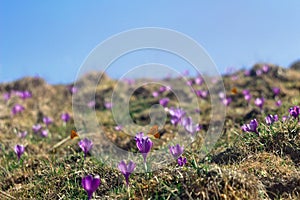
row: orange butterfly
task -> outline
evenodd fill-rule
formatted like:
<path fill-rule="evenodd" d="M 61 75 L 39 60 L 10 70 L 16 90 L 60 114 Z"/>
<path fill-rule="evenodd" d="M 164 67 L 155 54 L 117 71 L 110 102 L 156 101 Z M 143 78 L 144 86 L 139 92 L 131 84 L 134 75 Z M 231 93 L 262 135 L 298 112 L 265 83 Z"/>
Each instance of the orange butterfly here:
<path fill-rule="evenodd" d="M 148 135 L 152 135 L 153 136 L 157 139 L 160 139 L 161 137 L 161 135 L 158 130 L 158 125 L 154 125 L 150 130 L 148 133 Z"/>
<path fill-rule="evenodd" d="M 71 130 L 71 134 L 70 135 L 71 139 L 73 139 L 77 137 L 79 137 L 79 136 L 75 130 Z"/>
<path fill-rule="evenodd" d="M 235 95 L 239 92 L 238 91 L 236 87 L 234 87 L 233 89 L 232 87 L 231 93 Z"/>

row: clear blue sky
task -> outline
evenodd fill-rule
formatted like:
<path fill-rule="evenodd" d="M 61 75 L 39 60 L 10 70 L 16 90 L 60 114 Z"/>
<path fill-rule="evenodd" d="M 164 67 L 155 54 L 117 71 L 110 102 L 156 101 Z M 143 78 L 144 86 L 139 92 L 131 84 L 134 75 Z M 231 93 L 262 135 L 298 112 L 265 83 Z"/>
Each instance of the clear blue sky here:
<path fill-rule="evenodd" d="M 99 43 L 111 36 L 125 30 L 142 27 L 162 27 L 176 30 L 190 36 L 203 46 L 215 62 L 221 72 L 227 67 L 232 66 L 238 68 L 251 65 L 256 62 L 270 62 L 284 66 L 288 66 L 296 60 L 300 59 L 300 1 L 296 0 L 282 1 L 261 0 L 241 1 L 170 1 L 78 1 L 74 0 L 54 1 L 28 1 L 0 0 L 0 82 L 11 81 L 21 77 L 38 75 L 45 78 L 49 83 L 67 83 L 73 81 L 80 66 L 91 50 Z M 119 75 L 117 69 L 109 71 L 114 78 Z M 146 59 L 142 57 L 141 61 L 148 62 L 153 58 L 153 54 Z M 184 66 L 178 69 L 184 71 Z"/>

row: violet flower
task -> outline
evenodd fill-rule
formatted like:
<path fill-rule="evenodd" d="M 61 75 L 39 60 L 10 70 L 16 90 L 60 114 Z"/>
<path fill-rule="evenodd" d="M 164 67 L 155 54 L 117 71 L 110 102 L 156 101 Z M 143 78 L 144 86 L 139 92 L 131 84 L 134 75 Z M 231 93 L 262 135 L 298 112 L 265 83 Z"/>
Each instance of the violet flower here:
<path fill-rule="evenodd" d="M 199 76 L 195 78 L 195 84 L 199 85 L 199 86 L 203 84 L 203 82 L 204 82 L 202 77 Z"/>
<path fill-rule="evenodd" d="M 181 155 L 177 160 L 179 166 L 181 166 L 181 167 L 185 165 L 187 161 L 186 157 L 183 158 Z"/>
<path fill-rule="evenodd" d="M 123 128 L 124 127 L 120 125 L 116 125 L 118 126 L 115 126 L 115 130 L 117 131 L 121 131 Z"/>
<path fill-rule="evenodd" d="M 244 94 L 242 95 L 245 95 L 250 94 L 250 91 L 246 89 L 244 89 L 242 93 Z"/>
<path fill-rule="evenodd" d="M 33 125 L 32 128 L 33 132 L 36 133 L 37 133 L 41 130 L 42 126 L 39 124 L 35 124 L 37 125 Z"/>
<path fill-rule="evenodd" d="M 176 159 L 183 153 L 184 149 L 183 145 L 182 147 L 178 144 L 174 146 L 169 146 L 169 150 L 172 156 Z"/>
<path fill-rule="evenodd" d="M 189 86 L 192 86 L 193 84 L 193 80 L 189 80 L 185 83 Z"/>
<path fill-rule="evenodd" d="M 276 106 L 279 107 L 282 105 L 282 101 L 281 100 L 277 100 L 275 103 Z"/>
<path fill-rule="evenodd" d="M 13 115 L 15 115 L 19 113 L 20 113 L 26 109 L 22 106 L 23 105 L 17 104 L 15 105 L 14 105 L 11 111 Z"/>
<path fill-rule="evenodd" d="M 228 105 L 232 102 L 232 98 L 229 97 L 227 98 L 222 99 L 222 103 L 226 106 L 230 106 Z"/>
<path fill-rule="evenodd" d="M 20 159 L 25 150 L 25 147 L 22 145 L 16 145 L 14 148 L 15 153 L 17 154 L 18 160 L 19 162 L 20 160 Z"/>
<path fill-rule="evenodd" d="M 282 122 L 285 122 L 288 118 L 288 116 L 282 116 Z"/>
<path fill-rule="evenodd" d="M 250 76 L 251 73 L 250 70 L 245 70 L 244 72 L 244 76 Z"/>
<path fill-rule="evenodd" d="M 43 117 L 43 121 L 45 124 L 47 126 L 53 123 L 53 120 L 51 118 L 47 117 Z"/>
<path fill-rule="evenodd" d="M 68 122 L 71 118 L 69 114 L 67 113 L 63 113 L 61 116 L 62 121 L 64 122 Z"/>
<path fill-rule="evenodd" d="M 169 109 L 169 113 L 171 116 L 171 123 L 176 126 L 177 126 L 177 124 L 181 122 L 182 119 L 186 114 L 184 110 L 180 108 L 171 108 Z"/>
<path fill-rule="evenodd" d="M 93 194 L 97 189 L 99 186 L 101 182 L 99 175 L 96 175 L 94 178 L 92 175 L 88 175 L 84 177 L 83 176 L 81 183 L 82 183 L 82 187 L 84 188 L 88 195 L 88 199 L 91 199 Z"/>
<path fill-rule="evenodd" d="M 79 144 L 79 146 L 82 150 L 84 153 L 84 158 L 86 158 L 87 153 L 91 150 L 93 146 L 93 142 L 90 140 L 86 138 L 82 139 L 84 140 L 79 141 L 78 146 Z"/>
<path fill-rule="evenodd" d="M 167 89 L 167 87 L 163 86 L 162 85 L 159 89 L 160 94 L 161 93 L 164 93 Z"/>
<path fill-rule="evenodd" d="M 159 100 L 159 104 L 164 107 L 167 107 L 168 103 L 169 103 L 170 99 L 166 97 L 167 98 L 163 98 Z"/>
<path fill-rule="evenodd" d="M 299 118 L 300 112 L 300 107 L 298 106 L 294 106 L 290 108 L 289 111 L 290 115 L 294 117 L 295 119 L 298 118 Z"/>
<path fill-rule="evenodd" d="M 275 96 L 278 96 L 280 92 L 280 88 L 276 87 L 275 87 L 272 89 Z"/>
<path fill-rule="evenodd" d="M 18 135 L 20 138 L 25 138 L 27 135 L 27 131 L 21 131 L 23 132 L 19 132 Z"/>
<path fill-rule="evenodd" d="M 153 92 L 152 93 L 153 98 L 154 97 L 158 97 L 159 96 L 159 92 L 155 91 Z"/>
<path fill-rule="evenodd" d="M 242 130 L 245 132 L 252 132 L 258 134 L 259 134 L 257 130 L 258 124 L 257 120 L 256 119 L 252 119 L 254 120 L 251 120 L 249 124 L 245 124 L 242 126 Z"/>
<path fill-rule="evenodd" d="M 265 117 L 266 124 L 269 125 L 273 124 L 274 122 L 278 121 L 278 115 L 274 115 L 274 116 L 269 114 L 267 117 Z"/>
<path fill-rule="evenodd" d="M 44 137 L 48 137 L 48 130 L 44 129 L 46 130 L 42 130 L 41 132 L 41 136 Z"/>
<path fill-rule="evenodd" d="M 132 161 L 131 161 L 127 164 L 126 165 L 125 161 L 121 161 L 118 166 L 118 168 L 120 171 L 124 176 L 126 181 L 126 185 L 129 186 L 129 177 L 134 170 L 136 166 L 136 164 Z"/>
<path fill-rule="evenodd" d="M 11 94 L 7 92 L 8 93 L 4 93 L 3 96 L 4 101 L 8 101 L 11 97 Z"/>
<path fill-rule="evenodd" d="M 197 96 L 201 98 L 207 98 L 208 94 L 208 91 L 204 90 L 197 90 L 195 91 Z"/>
<path fill-rule="evenodd" d="M 261 98 L 256 98 L 254 104 L 255 102 L 256 107 L 257 106 L 262 110 L 264 103 L 264 98 L 263 97 Z"/>
<path fill-rule="evenodd" d="M 141 152 L 144 159 L 144 163 L 146 163 L 147 154 L 149 153 L 153 145 L 153 143 L 149 137 L 146 136 L 145 137 L 143 132 L 138 133 L 135 137 L 137 149 Z"/>
<path fill-rule="evenodd" d="M 30 92 L 26 90 L 27 91 L 22 91 L 19 93 L 19 97 L 24 100 L 28 98 L 31 98 L 32 96 L 31 92 Z"/>
<path fill-rule="evenodd" d="M 219 92 L 218 95 L 221 100 L 225 98 L 226 98 L 226 94 L 223 92 Z"/>
<path fill-rule="evenodd" d="M 263 70 L 259 69 L 257 70 L 256 71 L 256 75 L 258 76 L 262 75 L 262 71 Z"/>
<path fill-rule="evenodd" d="M 107 109 L 111 109 L 113 105 L 111 102 L 105 102 L 104 107 Z"/>
<path fill-rule="evenodd" d="M 78 92 L 78 88 L 74 86 L 71 86 L 69 89 L 72 95 L 73 94 L 74 94 Z"/>
<path fill-rule="evenodd" d="M 263 65 L 262 70 L 264 73 L 268 73 L 269 69 L 269 66 L 267 65 Z"/>
<path fill-rule="evenodd" d="M 97 103 L 93 100 L 89 102 L 88 101 L 87 106 L 90 108 L 94 108 L 96 104 Z"/>
<path fill-rule="evenodd" d="M 201 130 L 201 126 L 198 124 L 194 124 L 191 117 L 184 117 L 181 122 L 181 125 L 184 126 L 185 130 L 189 133 L 193 135 L 197 132 Z"/>
<path fill-rule="evenodd" d="M 245 100 L 249 103 L 252 98 L 251 94 L 246 94 L 244 97 Z"/>

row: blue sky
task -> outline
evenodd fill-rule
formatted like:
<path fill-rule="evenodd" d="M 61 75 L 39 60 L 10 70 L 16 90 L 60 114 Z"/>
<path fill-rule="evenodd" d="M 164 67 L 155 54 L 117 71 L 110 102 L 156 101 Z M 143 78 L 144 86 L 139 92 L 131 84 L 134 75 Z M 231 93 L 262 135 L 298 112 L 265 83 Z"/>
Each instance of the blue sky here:
<path fill-rule="evenodd" d="M 39 75 L 51 83 L 68 83 L 74 81 L 78 70 L 89 53 L 101 42 L 113 35 L 129 29 L 145 27 L 159 27 L 171 29 L 181 32 L 191 37 L 204 47 L 216 64 L 219 70 L 223 73 L 226 67 L 249 67 L 257 62 L 270 62 L 284 66 L 288 66 L 293 62 L 300 59 L 300 1 L 295 0 L 285 1 L 258 0 L 248 1 L 176 1 L 80 1 L 73 0 L 55 1 L 28 1 L 0 0 L 0 82 L 11 81 L 24 76 L 32 76 Z M 156 53 L 147 52 L 142 55 L 125 59 L 127 65 L 145 63 L 155 61 L 163 56 Z M 116 78 L 122 75 L 116 66 L 110 70 L 109 75 Z M 187 66 L 179 62 L 177 66 L 179 71 L 183 71 Z M 176 59 L 171 63 L 177 63 Z"/>

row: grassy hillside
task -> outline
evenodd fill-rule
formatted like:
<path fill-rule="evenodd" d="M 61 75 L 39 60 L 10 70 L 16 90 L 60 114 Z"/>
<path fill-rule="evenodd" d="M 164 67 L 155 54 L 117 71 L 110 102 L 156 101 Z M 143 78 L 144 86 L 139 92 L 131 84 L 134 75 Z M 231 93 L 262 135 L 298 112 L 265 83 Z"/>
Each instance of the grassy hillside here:
<path fill-rule="evenodd" d="M 128 102 L 130 115 L 135 123 L 146 127 L 138 130 L 127 127 L 120 131 L 115 129 L 116 123 L 113 115 L 107 104 L 118 81 L 105 76 L 96 89 L 84 87 L 90 82 L 98 82 L 99 73 L 95 72 L 86 75 L 77 82 L 78 96 L 73 96 L 76 102 L 85 102 L 80 109 L 84 110 L 84 115 L 73 114 L 72 99 L 72 85 L 49 85 L 43 79 L 27 77 L 17 81 L 0 85 L 0 94 L 5 95 L 0 100 L 0 199 L 87 199 L 87 195 L 81 184 L 82 177 L 91 174 L 100 176 L 101 184 L 92 197 L 96 199 L 266 199 L 300 199 L 300 127 L 299 118 L 292 116 L 289 109 L 300 105 L 300 70 L 295 67 L 288 69 L 269 64 L 269 70 L 263 71 L 263 64 L 256 64 L 249 72 L 239 71 L 224 76 L 220 83 L 224 84 L 227 98 L 231 98 L 231 102 L 226 108 L 226 116 L 220 138 L 211 150 L 203 157 L 203 147 L 206 131 L 210 129 L 212 119 L 218 119 L 218 116 L 211 116 L 212 107 L 210 97 L 198 97 L 199 111 L 191 111 L 195 117 L 198 117 L 201 130 L 197 132 L 191 145 L 185 147 L 183 156 L 187 158 L 186 166 L 178 166 L 176 160 L 152 172 L 142 173 L 133 173 L 130 177 L 130 189 L 126 187 L 124 177 L 117 168 L 107 165 L 105 159 L 97 157 L 96 151 L 109 151 L 109 142 L 127 151 L 138 152 L 134 138 L 135 134 L 142 131 L 146 133 L 149 129 L 150 118 L 149 114 L 151 107 L 165 97 L 169 98 L 168 109 L 179 106 L 185 109 L 190 107 L 189 103 L 182 104 L 171 90 L 162 92 L 156 97 L 152 93 L 159 90 L 161 85 L 153 83 L 135 89 L 134 84 L 124 83 L 122 90 L 132 94 Z M 170 114 L 166 112 L 167 119 L 160 129 L 161 139 L 152 139 L 154 144 L 149 154 L 165 148 L 168 154 L 168 144 L 179 134 L 185 134 L 183 129 L 171 123 Z M 86 137 L 92 139 L 95 143 L 92 150 L 85 158 L 77 142 Z M 249 124 L 254 118 L 258 121 L 257 133 L 242 131 L 243 124 Z M 101 123 L 101 130 L 96 128 L 92 129 L 86 122 L 89 117 L 98 119 Z M 16 144 L 25 145 L 25 151 L 19 162 L 14 149 Z M 207 91 L 206 85 L 195 84 L 195 77 L 186 77 L 193 83 L 192 87 L 196 90 Z M 192 101 L 192 91 L 185 86 L 181 91 L 187 102 Z M 269 114 L 278 116 L 278 120 L 269 126 L 265 119 Z M 255 105 L 255 98 L 265 98 L 262 109 Z M 172 87 L 180 82 L 176 79 L 166 79 L 165 82 Z M 66 124 L 61 118 L 62 113 L 67 113 L 72 117 Z M 69 139 L 71 130 L 77 130 L 80 138 Z M 25 109 L 14 115 L 12 109 L 18 104 Z M 42 126 L 41 130 L 48 131 L 34 133 L 32 126 L 38 124 Z M 252 97 L 248 103 L 242 92 L 247 89 Z M 43 120 L 48 116 L 53 122 L 47 126 Z M 278 95 L 274 93 L 273 88 L 280 88 Z M 95 93 L 95 99 L 84 99 Z M 22 93 L 27 90 L 30 94 L 28 98 Z M 27 135 L 23 137 L 19 134 L 27 130 Z M 100 139 L 102 146 L 98 148 L 96 144 Z M 104 134 L 108 141 L 102 141 Z M 130 130 L 130 135 L 124 130 Z"/>

